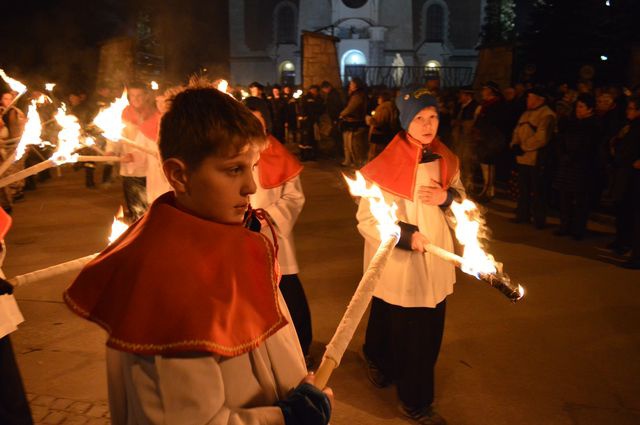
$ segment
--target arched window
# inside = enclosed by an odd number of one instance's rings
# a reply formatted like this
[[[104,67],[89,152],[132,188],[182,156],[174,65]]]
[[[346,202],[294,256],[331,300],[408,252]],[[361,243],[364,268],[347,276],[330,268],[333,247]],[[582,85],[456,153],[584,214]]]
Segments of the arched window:
[[[276,40],[277,44],[296,44],[296,18],[294,9],[290,5],[284,4],[276,10]]]
[[[432,4],[427,8],[426,17],[426,42],[440,42],[444,40],[444,10],[442,6],[438,4]]]

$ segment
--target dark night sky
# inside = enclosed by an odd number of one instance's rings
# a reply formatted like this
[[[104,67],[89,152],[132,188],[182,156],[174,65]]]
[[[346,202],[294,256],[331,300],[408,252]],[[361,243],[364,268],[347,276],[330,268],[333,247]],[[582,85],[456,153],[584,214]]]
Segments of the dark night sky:
[[[159,40],[164,46],[166,69],[169,79],[184,79],[202,67],[226,68],[228,61],[228,17],[227,0],[74,0],[23,0],[4,2],[1,12],[3,19],[0,28],[0,66],[17,78],[33,82],[53,80],[90,89],[94,86],[100,44],[111,37],[135,36],[135,21],[140,12],[146,10],[153,16]]]

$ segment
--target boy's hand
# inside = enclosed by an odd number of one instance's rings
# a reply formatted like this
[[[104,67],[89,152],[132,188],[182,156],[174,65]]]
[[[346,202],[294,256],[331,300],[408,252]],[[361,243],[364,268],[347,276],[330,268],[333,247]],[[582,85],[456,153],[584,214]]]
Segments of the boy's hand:
[[[314,386],[315,388],[315,375],[312,371],[301,381],[301,385],[303,383],[308,383]],[[325,387],[322,391],[328,398],[331,405],[332,407],[334,399],[334,395],[332,389],[329,387]]]
[[[420,200],[424,203],[428,205],[433,205],[438,206],[442,204],[446,201],[447,197],[447,191],[441,187],[438,183],[433,180],[431,186],[420,186],[418,192],[418,196]]]
[[[430,242],[426,236],[425,236],[421,233],[416,231],[412,234],[411,239],[411,248],[413,251],[424,252],[426,251],[424,247],[430,243]]]
[[[276,406],[280,407],[287,425],[327,425],[330,421],[332,406],[333,393],[328,387],[321,391],[313,385],[315,378],[313,374],[308,374],[301,382],[289,395],[286,399],[277,401]]]
[[[14,287],[10,283],[5,280],[1,278],[0,279],[0,296],[3,295],[8,294],[12,294],[13,292]]]

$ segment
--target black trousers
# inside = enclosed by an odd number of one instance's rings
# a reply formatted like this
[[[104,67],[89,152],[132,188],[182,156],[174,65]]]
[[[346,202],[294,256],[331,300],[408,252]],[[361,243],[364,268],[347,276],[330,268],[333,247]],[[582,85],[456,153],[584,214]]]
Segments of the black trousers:
[[[440,350],[444,329],[446,306],[446,299],[432,308],[420,307],[412,308],[402,307],[390,304],[378,298],[373,297],[365,339],[364,354],[377,365],[384,374],[395,382],[399,398],[405,406],[414,409],[429,407],[433,403],[434,397],[435,366]]]
[[[544,226],[546,221],[546,206],[545,185],[543,169],[533,166],[518,164],[518,193],[516,213],[516,218],[523,221],[528,221],[533,213],[534,224],[538,227]]]
[[[279,286],[291,315],[302,350],[305,355],[309,354],[309,350],[312,340],[312,334],[311,317],[309,308],[305,293],[297,274],[283,275]]]
[[[27,401],[22,381],[15,358],[9,336],[8,335],[0,339],[0,424],[15,425],[29,425],[33,424],[30,408]]]
[[[571,233],[573,236],[580,237],[584,236],[586,228],[589,212],[589,207],[590,197],[588,192],[576,192],[560,191],[560,216],[561,222],[560,226],[562,230]]]
[[[127,217],[130,221],[134,221],[141,217],[148,207],[146,193],[146,177],[129,177],[123,176],[122,178],[125,203],[127,209],[126,213]]]

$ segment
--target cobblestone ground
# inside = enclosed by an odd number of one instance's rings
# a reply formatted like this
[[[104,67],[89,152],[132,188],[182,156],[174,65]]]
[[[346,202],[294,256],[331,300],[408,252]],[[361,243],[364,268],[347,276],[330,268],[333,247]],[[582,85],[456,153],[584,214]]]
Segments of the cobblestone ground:
[[[33,394],[29,393],[27,396],[31,407],[33,420],[36,425],[109,425],[111,422],[107,402],[89,402],[56,397],[47,395]]]

